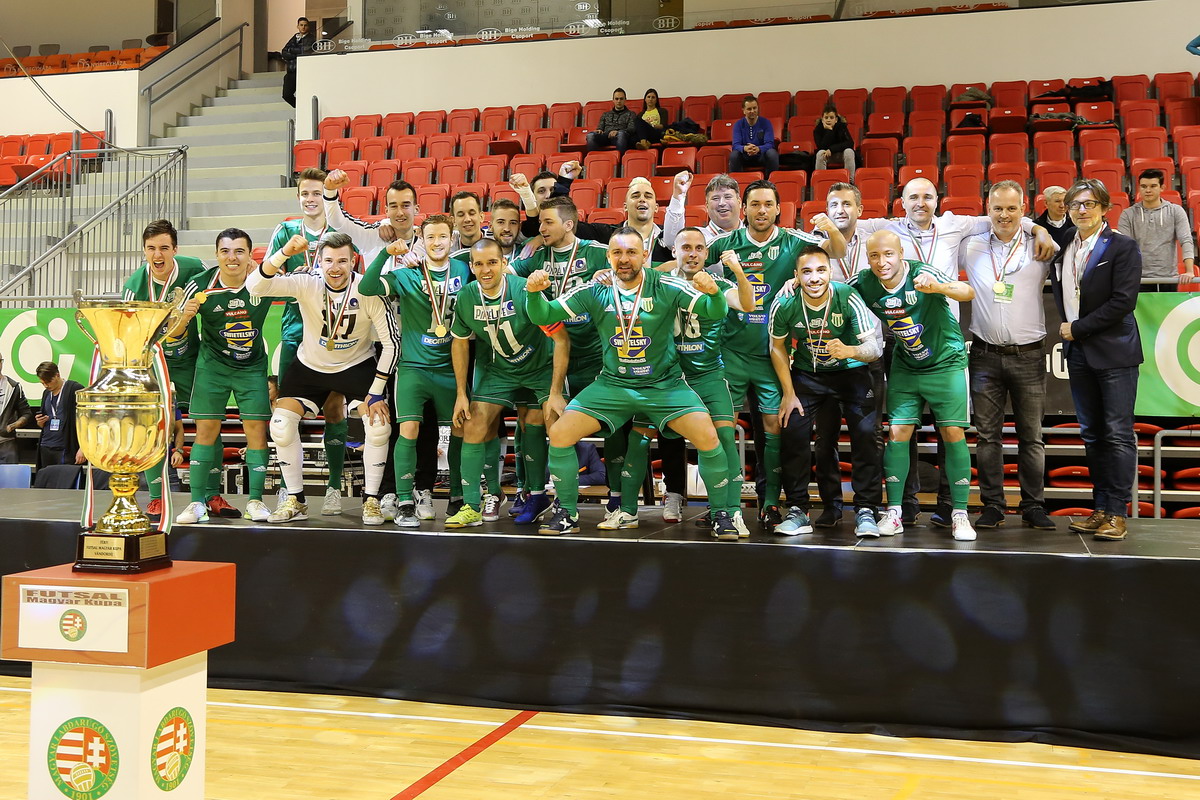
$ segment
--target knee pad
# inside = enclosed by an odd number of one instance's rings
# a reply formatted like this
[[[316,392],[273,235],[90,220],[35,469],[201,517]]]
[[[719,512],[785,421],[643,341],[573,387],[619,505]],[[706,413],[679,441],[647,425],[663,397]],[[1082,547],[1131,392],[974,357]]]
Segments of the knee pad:
[[[363,417],[364,437],[364,443],[368,445],[386,447],[389,441],[391,432],[391,423],[387,421],[377,422],[372,422],[369,417]]]
[[[269,428],[272,440],[279,446],[288,446],[294,444],[299,439],[299,426],[301,415],[289,410],[276,408],[273,413],[269,424]]]

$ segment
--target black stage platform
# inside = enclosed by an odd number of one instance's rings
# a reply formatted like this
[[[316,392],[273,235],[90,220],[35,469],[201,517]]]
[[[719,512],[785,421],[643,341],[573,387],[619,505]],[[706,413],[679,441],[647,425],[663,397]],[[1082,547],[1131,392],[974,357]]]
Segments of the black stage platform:
[[[758,534],[740,543],[715,542],[692,522],[703,508],[692,506],[684,523],[664,525],[657,509],[645,509],[640,530],[598,532],[599,506],[583,507],[584,534],[551,539],[506,522],[460,531],[359,527],[357,501],[347,500],[345,514],[281,527],[229,521],[175,528],[170,541],[174,558],[234,562],[239,566],[237,642],[213,652],[210,671],[215,686],[370,694],[425,701],[708,718],[823,729],[1047,742],[1200,757],[1200,622],[1200,523],[1175,520],[1131,520],[1129,540],[1104,544],[1066,531],[1042,532],[1018,527],[1019,518],[971,543],[954,542],[947,532],[920,526],[895,539],[856,541],[849,516],[839,529],[790,539]],[[72,561],[79,492],[0,489],[0,574]],[[26,665],[5,662],[0,668],[16,674]]]

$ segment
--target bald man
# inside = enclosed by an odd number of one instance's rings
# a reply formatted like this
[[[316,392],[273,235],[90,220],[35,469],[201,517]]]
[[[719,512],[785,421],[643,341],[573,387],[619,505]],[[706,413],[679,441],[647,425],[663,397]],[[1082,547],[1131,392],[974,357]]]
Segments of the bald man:
[[[925,404],[929,403],[946,448],[945,473],[950,484],[952,509],[951,526],[955,540],[972,541],[977,536],[966,514],[970,483],[970,457],[964,432],[969,423],[967,408],[967,359],[964,338],[950,307],[950,301],[967,302],[976,295],[969,283],[944,279],[939,271],[927,264],[904,258],[901,236],[893,231],[878,231],[866,240],[869,269],[855,274],[848,282],[858,290],[870,310],[882,319],[895,336],[895,352],[889,372],[887,399],[892,434],[884,452],[884,472],[888,509],[878,527],[881,536],[903,533],[902,503],[904,487],[911,465],[909,445]]]

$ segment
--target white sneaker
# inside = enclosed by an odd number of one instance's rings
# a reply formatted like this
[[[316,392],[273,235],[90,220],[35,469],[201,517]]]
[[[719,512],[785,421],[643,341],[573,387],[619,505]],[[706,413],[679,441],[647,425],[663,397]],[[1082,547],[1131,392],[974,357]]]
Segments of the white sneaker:
[[[368,497],[364,499],[362,510],[362,521],[364,525],[382,525],[385,520],[381,507],[380,499],[373,497]]]
[[[878,531],[880,536],[891,536],[903,533],[902,510],[898,507],[889,507],[878,524]]]
[[[278,523],[307,520],[308,505],[300,502],[295,496],[289,495],[284,501],[275,511],[269,515],[267,521],[271,523]]]
[[[412,494],[412,499],[415,504],[415,515],[417,520],[431,520],[435,518],[435,512],[433,504],[432,491],[425,488],[425,490],[414,490]]]
[[[494,522],[499,520],[501,516],[501,512],[507,501],[505,495],[499,495],[489,494],[484,497],[482,505],[482,520],[486,522]]]
[[[277,507],[281,504],[285,502],[289,494],[286,486],[281,482],[277,491]]]
[[[267,521],[271,513],[269,509],[263,501],[253,499],[248,501],[243,517],[244,519],[259,522]]]
[[[603,530],[631,529],[639,527],[639,521],[637,516],[624,512],[619,508],[607,513],[604,520],[597,524],[597,528]]]
[[[193,524],[209,521],[209,517],[206,504],[202,502],[190,502],[176,518],[176,524]]]
[[[682,510],[684,503],[684,499],[683,495],[677,493],[669,492],[664,496],[662,517],[663,521],[673,523],[682,521]]]
[[[406,503],[398,506],[397,513],[394,520],[395,525],[402,528],[420,528],[420,521],[416,515],[414,503]]]
[[[325,496],[322,508],[321,515],[338,515],[342,513],[342,495],[340,490],[332,487],[328,487]]]
[[[746,524],[741,511],[739,510],[734,514],[733,519],[734,525],[738,532],[740,538],[747,538],[750,536],[750,532]]]
[[[976,531],[972,526],[965,510],[955,510],[952,515],[952,535],[955,540],[960,541],[974,541],[977,537]]]
[[[388,493],[383,496],[380,502],[381,512],[386,522],[395,519],[398,508],[398,499],[396,493]]]

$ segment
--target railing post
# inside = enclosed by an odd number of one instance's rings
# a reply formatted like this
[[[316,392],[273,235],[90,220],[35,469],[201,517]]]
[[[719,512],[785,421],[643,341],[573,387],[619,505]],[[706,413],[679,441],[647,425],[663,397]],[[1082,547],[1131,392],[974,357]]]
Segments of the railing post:
[[[180,222],[179,227],[186,228],[188,223],[187,216],[187,144],[180,147],[180,178],[179,182],[180,190],[180,207],[179,216]]]
[[[319,123],[319,103],[317,95],[313,95],[311,99],[311,127],[312,129],[310,138],[315,140],[319,138],[319,133],[318,129]]]
[[[288,133],[289,143],[287,161],[287,172],[286,176],[290,185],[291,178],[295,171],[295,164],[294,147],[296,142],[295,131],[295,119],[292,117],[288,119]]]

